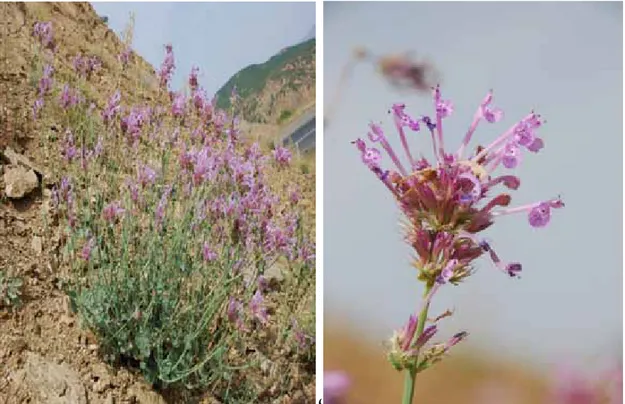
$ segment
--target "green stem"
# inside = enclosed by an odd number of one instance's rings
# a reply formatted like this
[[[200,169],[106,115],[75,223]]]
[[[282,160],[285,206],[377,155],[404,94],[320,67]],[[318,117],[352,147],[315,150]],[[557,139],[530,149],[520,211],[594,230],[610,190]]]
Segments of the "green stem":
[[[404,391],[403,395],[402,404],[412,404],[412,401],[414,393],[414,389],[416,377],[416,373],[412,370],[407,370],[404,385]]]
[[[402,404],[412,404],[413,400],[417,371],[416,373],[416,366],[418,366],[418,361],[419,351],[417,350],[415,359],[416,359],[415,367],[407,371],[404,384],[404,390]],[[417,329],[415,335],[415,341],[422,334],[425,327],[429,306],[429,302],[426,302],[418,318]],[[424,301],[428,297],[431,287],[427,285],[424,295]]]

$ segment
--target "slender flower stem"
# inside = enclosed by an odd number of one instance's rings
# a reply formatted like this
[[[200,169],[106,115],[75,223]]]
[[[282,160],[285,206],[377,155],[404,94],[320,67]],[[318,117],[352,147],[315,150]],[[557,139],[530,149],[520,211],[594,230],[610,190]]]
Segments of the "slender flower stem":
[[[403,395],[402,404],[412,404],[412,400],[414,393],[414,389],[416,376],[416,372],[413,370],[407,370],[404,385],[404,391]]]
[[[407,371],[404,386],[404,392],[402,402],[402,404],[412,404],[414,394],[414,390],[417,372],[416,373],[416,367]],[[421,335],[423,333],[427,317],[430,301],[430,296],[431,286],[427,286],[424,295],[424,304],[418,318],[417,329],[415,335],[415,340],[417,340]],[[417,351],[416,357],[418,365],[418,349]]]

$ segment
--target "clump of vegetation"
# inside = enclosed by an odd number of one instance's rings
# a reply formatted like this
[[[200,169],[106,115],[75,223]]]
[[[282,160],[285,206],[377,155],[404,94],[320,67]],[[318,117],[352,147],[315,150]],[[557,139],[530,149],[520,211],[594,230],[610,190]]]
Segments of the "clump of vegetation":
[[[34,80],[38,97],[32,111],[36,119],[58,120],[63,127],[62,136],[45,136],[47,149],[55,151],[62,162],[55,170],[62,179],[53,190],[53,211],[64,232],[67,276],[64,280],[74,310],[98,338],[101,353],[113,364],[137,367],[156,388],[185,388],[208,390],[227,402],[258,402],[294,388],[292,379],[283,377],[299,367],[314,380],[314,261],[314,215],[306,199],[311,185],[302,184],[289,150],[281,148],[269,154],[259,144],[246,141],[237,124],[237,117],[218,108],[197,83],[198,68],[194,68],[189,75],[190,98],[169,88],[175,65],[173,47],[167,44],[165,58],[156,75],[163,95],[168,94],[169,104],[125,105],[123,93],[113,88],[106,105],[100,109],[79,90],[86,87],[99,66],[96,58],[78,54],[74,62],[75,76],[68,82],[56,82],[52,29],[48,23],[34,27],[39,46],[35,66],[43,66]],[[271,380],[254,380],[261,363],[271,363],[276,377]],[[124,69],[131,63],[129,46],[117,59]]]
[[[285,122],[290,119],[293,115],[293,111],[291,110],[283,110],[280,115],[278,119],[278,124],[281,124]]]
[[[11,308],[19,306],[21,303],[21,289],[23,282],[21,278],[13,277],[8,276],[4,271],[0,271],[0,308]]]

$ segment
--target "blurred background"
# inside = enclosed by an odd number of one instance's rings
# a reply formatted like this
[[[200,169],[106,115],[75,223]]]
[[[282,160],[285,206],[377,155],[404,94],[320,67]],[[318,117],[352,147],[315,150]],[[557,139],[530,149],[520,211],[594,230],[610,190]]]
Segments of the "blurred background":
[[[359,153],[350,141],[367,134],[369,121],[381,122],[393,146],[400,147],[388,110],[394,102],[406,102],[409,115],[434,114],[430,93],[413,88],[401,91],[379,72],[379,58],[349,64],[358,46],[377,57],[413,51],[415,60],[428,61],[432,67],[426,75],[441,83],[443,98],[453,100],[456,111],[444,122],[446,145],[456,150],[485,92],[494,88],[494,106],[504,109],[504,119],[496,124],[481,123],[470,146],[488,143],[534,108],[548,121],[539,132],[546,146],[539,154],[526,153],[517,173],[523,185],[512,194],[515,206],[562,195],[567,208],[553,212],[552,222],[544,229],[530,228],[525,215],[504,216],[485,234],[502,259],[523,263],[522,279],[511,279],[496,270],[488,259],[478,261],[477,273],[460,286],[443,288],[434,301],[432,314],[455,308],[455,315],[441,323],[441,339],[465,328],[471,335],[452,356],[418,380],[416,389],[428,397],[426,403],[481,402],[511,390],[519,403],[535,403],[544,393],[556,367],[570,364],[591,377],[609,366],[620,366],[623,346],[622,250],[623,50],[622,3],[534,3],[424,3],[328,3],[324,4],[324,98],[327,119],[324,142],[324,288],[325,310],[324,360],[326,369],[344,369],[353,376],[352,402],[387,403],[400,398],[403,376],[392,370],[385,359],[384,343],[418,306],[422,289],[410,264],[411,250],[402,240],[399,212],[390,194],[360,161]],[[413,154],[431,157],[430,136],[421,131],[410,138]]]

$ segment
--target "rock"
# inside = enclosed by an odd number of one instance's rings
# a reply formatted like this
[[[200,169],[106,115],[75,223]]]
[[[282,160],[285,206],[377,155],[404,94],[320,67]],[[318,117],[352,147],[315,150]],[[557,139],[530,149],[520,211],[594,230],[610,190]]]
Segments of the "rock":
[[[15,199],[21,198],[28,194],[37,188],[39,184],[38,178],[33,170],[29,170],[20,166],[16,166],[7,168],[4,173],[5,193],[7,197]]]
[[[98,363],[93,366],[91,375],[91,379],[94,380],[96,385],[99,386],[100,390],[94,390],[99,393],[102,392],[111,385],[111,378],[108,369],[106,365],[101,363]]]
[[[263,358],[260,363],[260,368],[262,372],[266,375],[269,374],[270,369],[272,364],[271,361],[265,358]]]
[[[32,240],[31,245],[32,248],[37,255],[39,255],[42,253],[43,249],[42,242],[42,238],[38,236],[34,236]]]
[[[281,282],[285,279],[284,278],[283,272],[281,267],[278,263],[274,263],[274,264],[266,269],[264,275],[266,279],[270,282],[273,281],[277,282]]]
[[[148,390],[139,383],[135,383],[129,390],[129,395],[135,398],[137,404],[166,404],[165,400],[157,393],[153,391]]]
[[[18,355],[28,348],[28,346],[26,342],[23,338],[17,338],[13,339],[9,345],[9,353],[11,353],[15,355]]]
[[[39,398],[41,403],[58,404],[87,404],[87,394],[83,384],[80,381],[78,373],[64,364],[55,364],[32,352],[26,353],[26,360],[23,371],[24,381],[28,386],[31,392]]]
[[[93,391],[100,394],[102,393],[109,388],[109,384],[104,382],[103,380],[99,380],[93,383]]]
[[[62,314],[59,320],[60,322],[61,323],[70,327],[74,325],[74,318],[69,315],[65,314]]]
[[[104,402],[104,404],[115,404],[115,400],[112,392],[109,392]]]
[[[4,151],[0,153],[4,160],[9,162],[9,164],[16,166],[21,166],[31,170],[43,178],[49,178],[49,174],[40,167],[31,162],[28,158],[16,152],[8,146]]]

